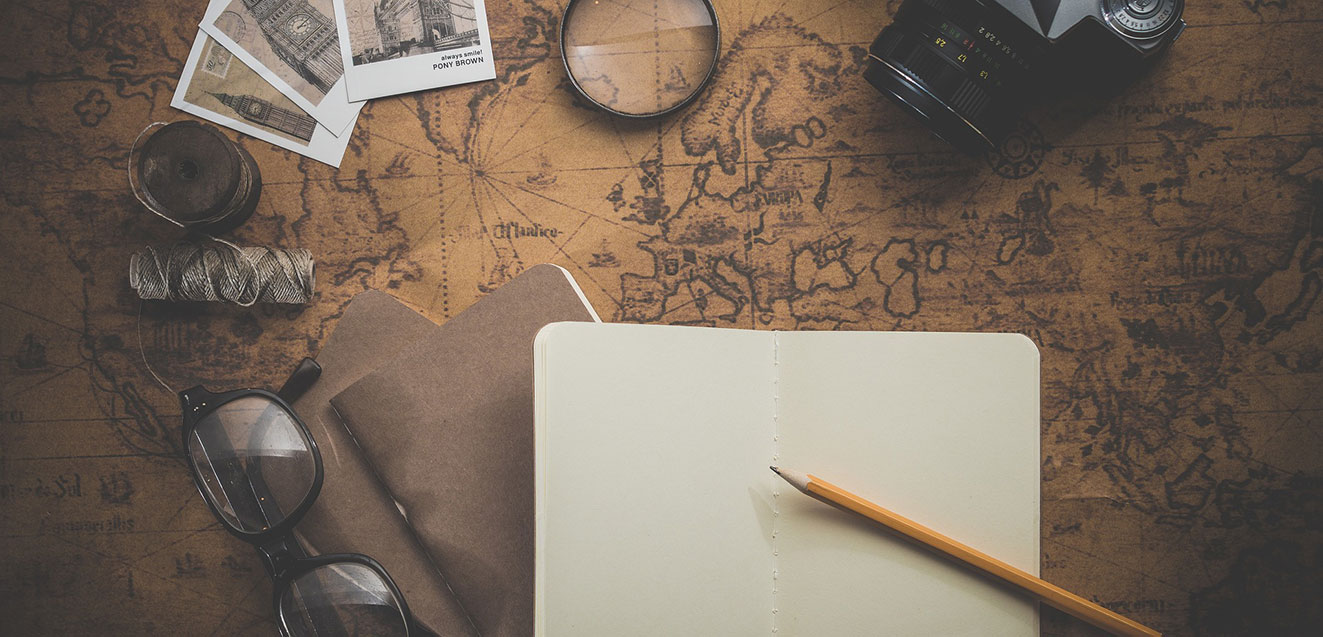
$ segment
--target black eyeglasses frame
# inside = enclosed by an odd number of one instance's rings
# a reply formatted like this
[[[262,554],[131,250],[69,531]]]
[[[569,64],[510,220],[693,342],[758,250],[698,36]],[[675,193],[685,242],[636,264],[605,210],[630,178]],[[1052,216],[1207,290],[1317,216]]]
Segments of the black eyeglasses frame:
[[[320,493],[325,477],[323,461],[315,440],[308,428],[286,399],[294,400],[311,386],[320,375],[321,368],[313,359],[305,358],[278,393],[257,389],[240,389],[216,394],[199,385],[179,392],[183,418],[182,436],[187,464],[201,498],[226,530],[239,539],[253,546],[262,558],[264,568],[273,583],[273,606],[282,637],[292,636],[281,606],[281,598],[297,578],[318,568],[339,563],[353,563],[368,567],[380,576],[398,603],[405,621],[406,635],[429,635],[433,634],[416,622],[401,591],[383,566],[371,557],[358,553],[345,553],[308,556],[293,536],[293,529],[311,507]],[[228,522],[206,491],[203,479],[192,455],[190,439],[200,422],[225,404],[247,397],[260,397],[283,409],[299,429],[312,454],[315,470],[313,483],[301,502],[281,521],[260,532],[245,532]]]

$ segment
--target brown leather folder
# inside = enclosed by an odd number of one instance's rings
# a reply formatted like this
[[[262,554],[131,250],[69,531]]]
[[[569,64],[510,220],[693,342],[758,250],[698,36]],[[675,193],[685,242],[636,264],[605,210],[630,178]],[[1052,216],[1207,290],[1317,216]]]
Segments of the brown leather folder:
[[[437,330],[438,326],[385,293],[370,290],[353,298],[316,358],[323,371],[317,382],[292,405],[308,426],[321,452],[326,473],[321,494],[294,531],[312,554],[351,552],[363,553],[379,561],[395,580],[417,620],[439,635],[477,635],[476,630],[416,538],[413,531],[332,408],[328,400],[405,348]]]
[[[533,418],[533,341],[541,327],[556,321],[594,321],[599,320],[568,273],[555,265],[532,267],[400,352],[330,400],[392,498],[398,502],[428,557],[439,570],[482,636],[531,635],[533,630],[534,563]]]

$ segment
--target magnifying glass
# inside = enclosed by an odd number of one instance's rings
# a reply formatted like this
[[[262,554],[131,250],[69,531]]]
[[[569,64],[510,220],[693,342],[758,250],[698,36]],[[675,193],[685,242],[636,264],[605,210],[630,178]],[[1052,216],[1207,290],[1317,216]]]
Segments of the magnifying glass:
[[[655,117],[675,111],[695,99],[713,74],[719,53],[720,37],[717,17],[710,0],[571,0],[566,8],[560,31],[561,54],[570,80],[581,95],[594,104],[616,115],[633,118]]]

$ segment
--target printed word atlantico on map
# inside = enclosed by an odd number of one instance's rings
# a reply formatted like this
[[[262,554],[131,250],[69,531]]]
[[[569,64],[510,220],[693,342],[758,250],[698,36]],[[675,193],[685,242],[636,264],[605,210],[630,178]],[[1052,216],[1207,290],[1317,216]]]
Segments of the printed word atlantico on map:
[[[536,237],[555,238],[561,233],[558,229],[541,226],[540,224],[522,225],[517,222],[505,222],[491,227],[491,231],[494,237],[500,239],[505,239],[529,237]]]

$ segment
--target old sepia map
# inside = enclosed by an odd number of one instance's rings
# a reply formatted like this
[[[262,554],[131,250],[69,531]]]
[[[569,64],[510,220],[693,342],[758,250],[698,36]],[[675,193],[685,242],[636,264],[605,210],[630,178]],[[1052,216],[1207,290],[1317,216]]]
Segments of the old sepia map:
[[[497,75],[492,81],[377,100],[365,107],[339,170],[251,138],[237,137],[261,166],[264,188],[257,214],[228,238],[240,244],[306,248],[317,258],[317,298],[304,307],[140,304],[125,280],[129,254],[145,245],[173,243],[177,230],[141,208],[126,185],[127,155],[136,134],[151,122],[186,117],[168,107],[206,3],[13,0],[2,7],[3,192],[0,239],[0,612],[6,632],[18,634],[275,634],[269,584],[253,549],[224,532],[199,498],[182,460],[178,401],[148,374],[144,359],[174,388],[276,387],[302,357],[316,353],[352,294],[383,289],[442,322],[530,265],[551,261],[570,269],[604,320],[780,329],[965,330],[1022,332],[1034,340],[1042,355],[1042,577],[1172,635],[1310,635],[1323,623],[1323,103],[1323,4],[1301,0],[1211,0],[1187,3],[1188,31],[1154,70],[1115,96],[1059,95],[1031,111],[1001,153],[968,158],[952,152],[859,77],[866,48],[900,2],[741,0],[717,3],[723,36],[719,67],[700,99],[674,115],[648,122],[616,119],[579,100],[565,77],[556,39],[563,2],[519,0],[486,4]],[[1043,634],[1094,634],[1075,619],[1044,609]]]

